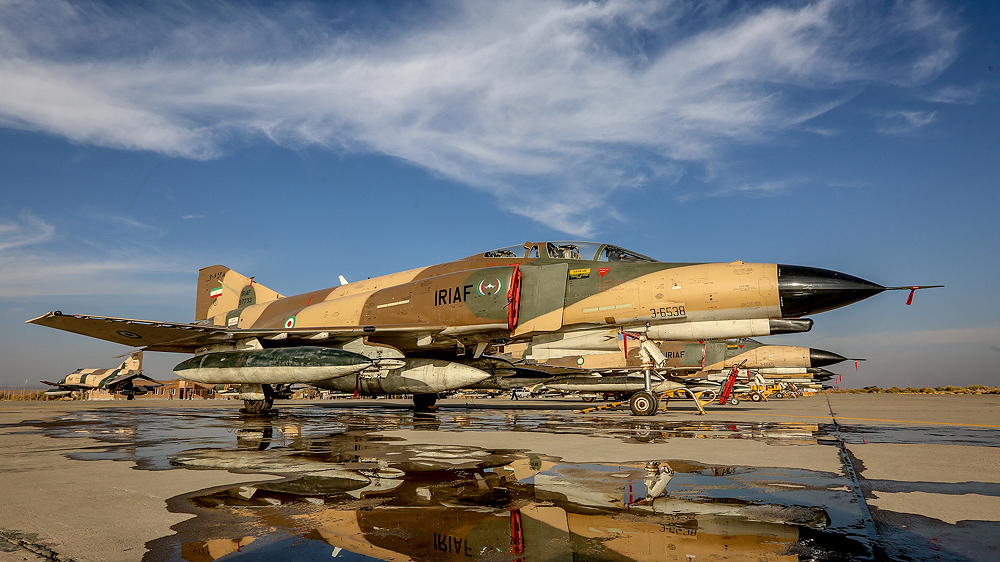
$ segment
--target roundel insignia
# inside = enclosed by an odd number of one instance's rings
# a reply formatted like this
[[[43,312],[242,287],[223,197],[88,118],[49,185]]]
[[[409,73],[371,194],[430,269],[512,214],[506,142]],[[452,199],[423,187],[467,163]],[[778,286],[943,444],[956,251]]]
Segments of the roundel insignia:
[[[124,337],[134,339],[141,339],[142,336],[134,332],[123,330],[115,332]]]
[[[577,359],[576,363],[581,366],[583,365],[585,361],[584,356],[583,358],[582,356]]]
[[[494,278],[490,279],[485,279],[481,281],[478,287],[479,293],[484,296],[498,294],[502,288],[502,281],[498,278]]]
[[[295,316],[292,316],[288,318],[284,324],[284,328],[286,329],[290,329],[294,327],[295,325]]]

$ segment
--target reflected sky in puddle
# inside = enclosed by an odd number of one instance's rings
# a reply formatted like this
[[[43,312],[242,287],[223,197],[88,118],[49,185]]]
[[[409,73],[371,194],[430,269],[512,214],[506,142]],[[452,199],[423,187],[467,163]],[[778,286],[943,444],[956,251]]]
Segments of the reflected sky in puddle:
[[[828,506],[852,501],[838,480],[828,477],[816,481],[804,471],[791,476],[800,485],[784,503],[749,497],[765,493],[768,483],[755,483],[755,470],[704,466],[678,462],[616,465],[564,463],[545,456],[472,447],[441,447],[433,457],[428,449],[346,434],[325,440],[331,449],[318,463],[314,454],[300,455],[289,450],[273,449],[268,463],[293,476],[288,480],[227,489],[190,497],[191,512],[202,516],[178,525],[178,535],[157,540],[153,552],[180,553],[185,561],[290,559],[399,560],[701,560],[724,556],[730,560],[842,559],[845,550],[866,553],[863,539],[845,528],[833,529]],[[192,467],[230,466],[240,452],[203,449],[175,456],[177,465]],[[739,490],[749,496],[698,493],[728,488]],[[255,449],[243,451],[251,457],[263,453]]]
[[[151,541],[145,560],[371,560],[707,560],[870,560],[866,533],[849,481],[843,475],[805,470],[706,465],[666,458],[649,459],[649,463],[571,463],[533,452],[484,448],[482,439],[469,439],[477,445],[421,445],[380,436],[382,430],[455,431],[530,431],[593,435],[636,443],[681,438],[749,439],[780,444],[818,444],[831,440],[827,427],[807,424],[641,421],[628,418],[588,418],[546,413],[441,412],[430,414],[372,408],[349,412],[307,407],[288,410],[271,419],[243,418],[229,411],[189,410],[109,410],[68,415],[54,421],[34,424],[51,437],[89,436],[102,444],[68,453],[73,458],[127,460],[148,471],[175,468],[220,469],[285,475],[285,480],[194,493],[170,500],[170,510],[196,515],[174,527],[178,534]]]

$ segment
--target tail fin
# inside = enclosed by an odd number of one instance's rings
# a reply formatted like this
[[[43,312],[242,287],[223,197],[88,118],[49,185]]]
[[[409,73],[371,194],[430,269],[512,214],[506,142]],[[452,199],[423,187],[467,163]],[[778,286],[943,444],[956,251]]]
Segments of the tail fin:
[[[138,351],[131,354],[119,367],[118,369],[138,372],[142,370],[142,359],[143,351]]]
[[[196,320],[204,320],[232,310],[261,302],[266,302],[285,297],[284,296],[224,266],[215,265],[200,269],[198,279],[196,305]]]

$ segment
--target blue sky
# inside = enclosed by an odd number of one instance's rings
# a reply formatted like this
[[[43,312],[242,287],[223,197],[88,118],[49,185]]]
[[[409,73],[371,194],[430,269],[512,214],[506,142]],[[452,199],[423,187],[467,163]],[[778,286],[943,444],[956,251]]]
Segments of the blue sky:
[[[1000,8],[992,2],[663,2],[463,1],[392,3],[120,3],[7,0],[0,10],[0,386],[18,386],[86,367],[112,366],[127,348],[23,323],[50,310],[180,322],[193,320],[195,272],[208,264],[223,263],[286,295],[334,285],[339,274],[355,279],[426,265],[528,240],[585,239],[608,241],[666,261],[759,261],[828,267],[887,285],[946,284],[947,288],[921,292],[908,308],[905,293],[885,293],[844,309],[818,315],[811,333],[767,339],[867,358],[860,371],[843,364],[844,386],[1000,383],[1000,296],[994,282],[1000,275],[1000,173]],[[146,367],[151,376],[166,378],[182,355],[149,354]]]

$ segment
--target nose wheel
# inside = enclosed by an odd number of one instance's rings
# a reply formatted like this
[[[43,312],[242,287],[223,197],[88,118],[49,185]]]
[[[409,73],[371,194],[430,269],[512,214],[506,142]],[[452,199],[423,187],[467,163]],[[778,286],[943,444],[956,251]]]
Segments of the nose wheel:
[[[630,409],[635,416],[648,416],[652,415],[657,411],[659,404],[659,400],[657,396],[651,392],[645,390],[634,393],[629,401]]]

